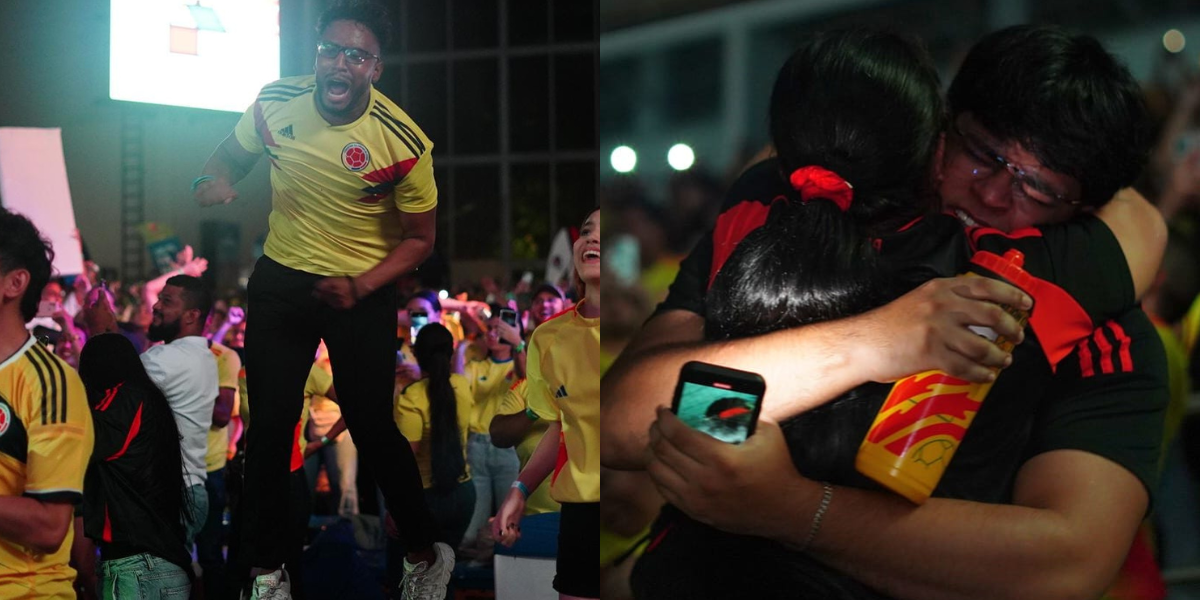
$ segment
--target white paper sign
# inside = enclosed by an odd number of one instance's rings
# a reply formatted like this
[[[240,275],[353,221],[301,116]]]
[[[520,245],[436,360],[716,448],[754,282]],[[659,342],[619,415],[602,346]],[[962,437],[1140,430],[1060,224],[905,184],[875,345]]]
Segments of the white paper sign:
[[[56,275],[77,275],[83,272],[83,260],[66,172],[60,129],[22,128],[0,128],[0,205],[12,212],[20,213],[29,218],[52,244],[55,252],[54,269]]]

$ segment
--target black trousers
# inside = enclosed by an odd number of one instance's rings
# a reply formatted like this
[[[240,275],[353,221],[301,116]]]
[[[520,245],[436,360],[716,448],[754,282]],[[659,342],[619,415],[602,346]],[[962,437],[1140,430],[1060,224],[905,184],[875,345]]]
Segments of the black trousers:
[[[392,418],[397,319],[395,289],[389,285],[362,299],[350,310],[337,310],[317,300],[312,293],[321,276],[288,268],[265,256],[258,261],[248,286],[249,300],[245,350],[250,412],[245,465],[243,505],[243,559],[249,567],[276,568],[286,560],[288,535],[289,469],[295,427],[301,415],[304,386],[321,339],[328,346],[340,408],[359,451],[360,470],[369,471],[377,480],[406,548],[417,551],[429,548],[435,540],[436,526],[425,502],[420,475],[408,440],[401,435]]]

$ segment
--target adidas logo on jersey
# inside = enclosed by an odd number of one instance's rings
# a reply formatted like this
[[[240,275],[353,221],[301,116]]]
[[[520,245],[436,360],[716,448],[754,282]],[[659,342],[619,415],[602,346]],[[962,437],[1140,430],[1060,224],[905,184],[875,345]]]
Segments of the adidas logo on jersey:
[[[556,399],[560,399],[568,397],[568,394],[565,385],[561,385],[559,389],[556,391],[555,396]]]
[[[296,140],[293,133],[293,125],[289,125],[277,131],[276,133],[281,136],[292,140]]]

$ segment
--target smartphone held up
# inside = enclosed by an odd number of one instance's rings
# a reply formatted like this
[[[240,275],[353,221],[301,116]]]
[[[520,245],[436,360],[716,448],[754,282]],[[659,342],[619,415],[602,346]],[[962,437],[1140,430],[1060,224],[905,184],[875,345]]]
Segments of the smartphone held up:
[[[686,424],[719,440],[731,443],[741,443],[753,434],[761,410],[762,400],[765,393],[765,382],[759,374],[698,362],[689,362],[683,366],[676,389],[672,407],[673,412]]]

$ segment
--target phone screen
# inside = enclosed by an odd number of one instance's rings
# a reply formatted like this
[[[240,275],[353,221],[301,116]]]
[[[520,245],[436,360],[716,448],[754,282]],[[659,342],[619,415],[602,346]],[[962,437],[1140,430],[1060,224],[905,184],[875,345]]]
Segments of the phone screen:
[[[516,327],[517,325],[517,313],[510,309],[501,309],[500,312],[500,319],[511,326]]]
[[[701,363],[688,363],[683,369],[676,393],[674,411],[686,424],[719,440],[731,443],[742,443],[752,434],[760,412],[762,397],[765,390],[762,379],[756,374],[732,370]]]
[[[52,317],[57,310],[57,303],[50,301],[40,301],[38,311],[35,317],[41,318]]]

